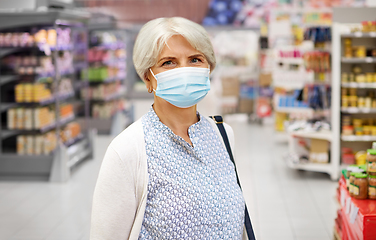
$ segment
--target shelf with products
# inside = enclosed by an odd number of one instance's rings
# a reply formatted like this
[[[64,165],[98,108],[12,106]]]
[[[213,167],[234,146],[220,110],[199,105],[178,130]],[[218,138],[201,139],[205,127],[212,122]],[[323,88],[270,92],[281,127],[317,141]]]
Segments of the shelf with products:
[[[341,110],[342,113],[347,113],[351,114],[362,113],[366,114],[367,113],[376,113],[376,108],[370,108],[362,107],[364,108],[356,107],[342,107]]]
[[[375,140],[376,132],[376,125],[374,122],[376,111],[376,99],[375,95],[376,71],[375,65],[376,61],[376,25],[373,24],[375,9],[355,8],[353,15],[348,15],[349,9],[334,9],[336,19],[333,24],[332,29],[332,82],[332,109],[331,113],[333,137],[332,146],[332,161],[338,162],[338,165],[348,163],[348,154],[343,154],[343,149],[352,148],[357,151],[364,148],[370,142]],[[365,20],[372,20],[372,24],[368,26],[369,21],[361,22],[356,16],[361,16]]]
[[[88,15],[79,13],[67,14],[62,11],[47,11],[38,15],[40,22],[36,24],[31,24],[36,16],[33,11],[20,13],[0,13],[0,56],[0,71],[2,76],[0,80],[0,107],[1,111],[0,138],[0,165],[4,167],[0,172],[0,178],[2,179],[8,176],[15,179],[31,177],[33,171],[38,173],[33,177],[53,181],[66,181],[69,177],[69,173],[62,177],[61,172],[69,172],[68,166],[63,163],[76,156],[63,156],[60,152],[85,140],[90,142],[84,150],[89,153],[84,157],[89,157],[92,152],[92,139],[89,139],[90,131],[83,131],[81,126],[83,122],[76,108],[72,103],[76,96],[76,86],[78,71],[87,67],[87,30],[85,25],[88,19]],[[35,168],[27,169],[26,156],[42,156],[46,156],[46,162],[38,163],[39,170]],[[69,15],[69,20],[64,22],[64,17]],[[9,159],[19,159],[12,163]],[[78,161],[85,160],[81,155]],[[19,166],[14,166],[16,161]],[[7,176],[2,176],[5,171]]]
[[[335,229],[338,235],[344,239],[373,239],[376,232],[376,213],[375,209],[376,203],[376,170],[375,166],[376,154],[376,142],[371,144],[366,142],[367,149],[363,148],[360,152],[357,153],[356,165],[354,165],[354,156],[351,164],[343,168],[338,184],[336,195],[339,205],[335,222]],[[351,149],[346,150],[351,152]]]
[[[356,58],[347,58],[343,57],[341,60],[342,63],[350,63],[354,64],[359,63],[376,63],[376,57],[372,57]]]
[[[360,136],[354,135],[342,135],[341,138],[342,141],[353,142],[365,142],[376,141],[376,135],[364,135]]]
[[[286,90],[283,91],[276,89],[274,109],[276,112],[276,123],[278,123],[278,129],[285,129],[289,147],[289,153],[286,158],[286,163],[289,168],[310,171],[328,173],[332,179],[337,179],[338,176],[337,171],[338,167],[337,163],[329,161],[331,155],[330,150],[333,133],[330,129],[329,116],[332,102],[331,97],[331,83],[332,79],[331,75],[332,69],[330,60],[331,58],[331,28],[326,25],[315,24],[311,26],[306,25],[301,35],[300,46],[291,47],[290,52],[284,47],[286,52],[276,51],[278,55],[276,61],[277,69],[281,69],[286,70],[283,72],[275,71],[273,77],[275,76],[274,86]],[[328,129],[324,131],[307,131],[303,130],[291,131],[290,127],[299,121],[308,124],[321,121],[328,125]],[[300,143],[304,142],[304,148]]]
[[[310,162],[304,163],[300,163],[298,162],[294,163],[293,161],[286,159],[288,167],[292,169],[304,170],[309,171],[319,172],[331,174],[332,172],[332,168],[331,164],[325,163],[308,163]]]
[[[360,88],[369,89],[367,88],[372,89],[376,89],[376,82],[367,83],[365,82],[342,82],[341,85],[343,88]]]
[[[89,116],[88,125],[97,129],[99,134],[112,134],[112,128],[124,129],[127,126],[121,121],[116,121],[114,117],[118,114],[127,119],[131,115],[123,111],[126,106],[123,102],[128,98],[126,89],[127,83],[127,60],[128,40],[128,31],[122,29],[116,28],[116,23],[112,17],[101,14],[95,14],[96,17],[91,19],[89,23],[89,48],[87,57],[88,67],[85,71],[81,71],[81,77],[87,76],[88,82],[88,87],[87,91],[80,91],[80,95],[81,99],[87,99],[89,103]],[[103,24],[97,24],[103,21]]]

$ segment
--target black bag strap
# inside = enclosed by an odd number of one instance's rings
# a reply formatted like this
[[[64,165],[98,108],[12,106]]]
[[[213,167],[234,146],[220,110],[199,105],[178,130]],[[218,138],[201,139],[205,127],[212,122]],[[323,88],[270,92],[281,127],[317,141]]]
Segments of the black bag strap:
[[[240,181],[239,180],[235,162],[233,156],[226,131],[224,127],[223,122],[222,116],[210,116],[210,118],[212,118],[216,124],[220,132],[224,142],[226,148],[231,160],[234,165],[237,181],[238,184],[241,189]],[[249,240],[255,240],[255,237],[249,214],[247,208],[246,204],[245,207],[245,225],[248,237]]]

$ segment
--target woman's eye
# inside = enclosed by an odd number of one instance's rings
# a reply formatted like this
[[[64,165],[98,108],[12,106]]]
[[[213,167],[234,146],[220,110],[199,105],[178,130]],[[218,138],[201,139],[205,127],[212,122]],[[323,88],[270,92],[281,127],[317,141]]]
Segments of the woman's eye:
[[[172,61],[167,61],[163,63],[162,66],[169,65],[173,64],[172,63]]]
[[[197,58],[193,58],[192,61],[194,63],[203,62],[201,60]]]

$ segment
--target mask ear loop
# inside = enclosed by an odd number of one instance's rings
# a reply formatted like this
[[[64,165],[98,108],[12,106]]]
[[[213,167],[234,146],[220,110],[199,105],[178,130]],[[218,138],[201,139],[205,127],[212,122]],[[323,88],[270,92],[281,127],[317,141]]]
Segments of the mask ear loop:
[[[157,79],[152,70],[151,69],[150,67],[149,69],[156,81],[157,81]],[[157,90],[153,89],[150,91],[148,89],[149,94],[150,93],[154,92],[152,91],[157,92],[155,91]]]

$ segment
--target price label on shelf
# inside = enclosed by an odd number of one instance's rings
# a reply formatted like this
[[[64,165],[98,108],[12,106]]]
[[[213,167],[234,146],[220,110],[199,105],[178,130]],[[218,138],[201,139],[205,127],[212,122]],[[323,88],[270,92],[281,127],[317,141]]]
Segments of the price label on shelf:
[[[370,37],[376,37],[376,32],[371,32],[369,33]]]
[[[346,214],[349,214],[350,213],[351,203],[351,197],[348,197],[346,200]]]
[[[373,58],[369,57],[366,57],[365,61],[368,63],[372,63],[373,62]]]
[[[342,207],[344,207],[346,202],[346,196],[344,191],[341,191],[340,202]]]
[[[355,221],[358,214],[359,208],[358,208],[354,205],[355,204],[351,202],[351,209],[349,217],[350,219],[350,223],[353,224],[354,224]]]
[[[356,37],[362,37],[363,36],[362,32],[355,32],[354,35]]]

